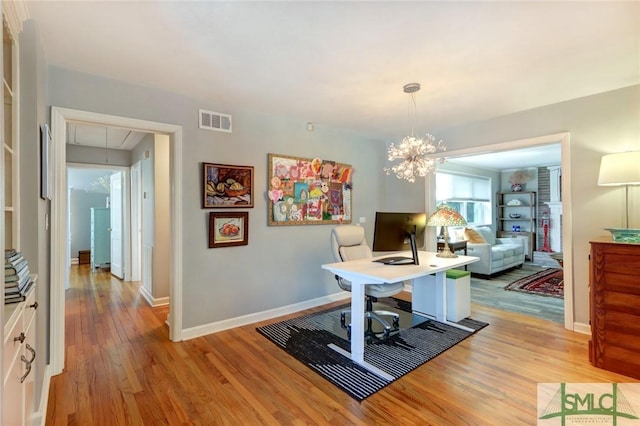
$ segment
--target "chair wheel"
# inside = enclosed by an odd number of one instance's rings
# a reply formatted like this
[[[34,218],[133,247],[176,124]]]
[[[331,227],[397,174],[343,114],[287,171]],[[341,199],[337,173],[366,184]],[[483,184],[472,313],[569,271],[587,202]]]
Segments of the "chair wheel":
[[[399,329],[399,317],[394,317],[393,322],[393,326],[395,330]]]
[[[346,313],[342,312],[340,316],[340,323],[342,328],[346,328]]]
[[[351,336],[351,328],[350,324],[347,328],[346,326],[347,330],[347,338],[350,342]]]
[[[385,339],[389,338],[390,332],[390,330],[386,328],[385,328],[383,332],[383,339]]]

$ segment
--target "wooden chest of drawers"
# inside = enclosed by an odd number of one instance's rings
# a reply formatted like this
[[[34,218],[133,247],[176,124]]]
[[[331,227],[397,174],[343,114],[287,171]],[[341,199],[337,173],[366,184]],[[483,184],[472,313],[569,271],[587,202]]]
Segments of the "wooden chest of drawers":
[[[616,243],[609,241],[591,241],[590,268],[590,314],[592,338],[589,343],[589,360],[597,367],[640,379],[640,245]]]

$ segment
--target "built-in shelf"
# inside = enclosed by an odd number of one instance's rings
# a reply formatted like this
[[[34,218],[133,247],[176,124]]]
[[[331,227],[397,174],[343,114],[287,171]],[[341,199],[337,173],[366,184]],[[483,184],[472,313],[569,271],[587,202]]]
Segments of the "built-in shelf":
[[[525,255],[528,260],[533,260],[533,253],[536,249],[535,244],[536,214],[536,192],[519,191],[521,192],[499,192],[496,197],[497,231],[497,236],[502,237],[523,238],[525,243]],[[518,214],[521,216],[516,218],[510,217],[511,214]]]

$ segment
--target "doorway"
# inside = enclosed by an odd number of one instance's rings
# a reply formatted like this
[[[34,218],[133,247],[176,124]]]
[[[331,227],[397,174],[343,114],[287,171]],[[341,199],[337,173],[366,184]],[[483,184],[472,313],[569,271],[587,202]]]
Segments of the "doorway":
[[[169,199],[171,232],[170,239],[170,293],[169,298],[171,309],[168,319],[170,340],[175,341],[182,341],[182,289],[178,277],[182,277],[182,242],[179,227],[182,222],[182,210],[180,201],[182,197],[182,127],[169,124],[57,107],[52,107],[51,118],[53,135],[52,150],[52,164],[53,194],[51,205],[51,240],[64,243],[64,250],[51,250],[51,286],[50,363],[52,375],[61,373],[64,367],[65,347],[65,286],[68,279],[68,251],[67,230],[68,200],[66,188],[66,156],[67,124],[72,122],[93,123],[108,126],[134,129],[144,132],[168,135],[170,144],[169,154],[170,170],[169,180],[173,189]]]
[[[128,182],[128,167],[79,163],[67,163],[67,189],[69,206],[67,220],[68,226],[67,247],[69,251],[66,257],[70,259],[70,265],[80,263],[80,252],[89,253],[89,262],[93,270],[96,266],[108,267],[113,275],[126,281],[132,280],[130,270],[133,265],[128,260],[128,256],[123,254],[129,252],[129,247],[124,246],[130,242],[123,233],[128,229],[128,224],[121,226],[119,231],[112,226],[114,216],[124,223],[129,216],[128,189],[126,184],[120,186],[122,190],[119,195],[114,189],[113,179],[116,175],[121,182]],[[101,210],[109,219],[104,229],[91,229],[94,224],[92,218]],[[126,266],[126,272],[122,261],[123,257],[127,259]],[[105,238],[94,238],[104,234]]]
[[[560,144],[561,150],[562,186],[561,190],[562,210],[562,240],[564,284],[564,327],[574,331],[573,294],[572,251],[571,243],[572,239],[570,194],[571,190],[570,159],[570,133],[559,133],[545,136],[465,149],[448,151],[447,157],[451,158],[468,156],[520,149],[543,145]],[[436,206],[435,179],[429,179],[426,196],[427,206]],[[433,240],[428,243],[435,247],[435,235],[429,235]]]

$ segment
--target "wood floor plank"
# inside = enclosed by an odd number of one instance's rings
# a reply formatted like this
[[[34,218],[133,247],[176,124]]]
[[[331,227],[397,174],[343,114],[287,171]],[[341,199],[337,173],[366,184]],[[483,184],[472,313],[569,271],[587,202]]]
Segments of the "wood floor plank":
[[[122,282],[101,269],[93,271],[86,265],[72,267],[70,285],[66,297],[66,355],[64,372],[51,380],[46,425],[308,425],[528,425],[536,423],[537,383],[639,382],[633,379],[593,367],[588,361],[587,348],[589,337],[565,330],[559,323],[479,304],[472,304],[472,317],[491,325],[359,403],[256,332],[255,327],[298,314],[233,329],[183,342],[171,343],[166,322],[168,307],[149,307],[139,293],[139,283]],[[410,301],[411,294],[403,293],[401,297]]]

